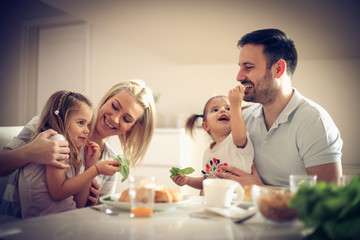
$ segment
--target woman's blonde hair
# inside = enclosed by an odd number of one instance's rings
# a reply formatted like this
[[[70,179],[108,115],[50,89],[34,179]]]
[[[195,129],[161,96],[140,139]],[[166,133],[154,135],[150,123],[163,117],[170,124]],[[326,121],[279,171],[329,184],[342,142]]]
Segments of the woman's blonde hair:
[[[145,154],[152,138],[155,126],[155,107],[154,98],[151,90],[147,87],[143,81],[139,80],[127,80],[114,85],[103,97],[100,101],[98,108],[98,111],[109,99],[120,91],[125,91],[134,96],[139,104],[144,108],[144,112],[141,118],[137,120],[132,129],[124,134],[118,136],[122,146],[123,153],[130,162],[131,166],[135,166],[137,162],[141,161]]]
[[[89,99],[82,94],[77,92],[73,92],[62,90],[56,92],[50,96],[45,105],[41,113],[40,118],[40,122],[33,135],[33,139],[40,133],[49,129],[52,129],[63,135],[69,143],[70,152],[69,155],[69,164],[74,166],[76,174],[78,174],[82,163],[80,156],[79,151],[69,135],[68,132],[70,124],[69,118],[74,112],[80,110],[81,104],[85,104],[91,108],[93,107]]]

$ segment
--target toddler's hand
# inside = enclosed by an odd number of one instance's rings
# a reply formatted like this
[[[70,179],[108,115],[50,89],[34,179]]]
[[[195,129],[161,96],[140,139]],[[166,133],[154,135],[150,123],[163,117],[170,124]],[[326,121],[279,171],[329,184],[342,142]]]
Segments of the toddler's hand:
[[[244,86],[242,85],[238,85],[240,86],[237,86],[233,89],[230,90],[228,95],[229,99],[230,105],[234,105],[239,104],[241,105],[242,99],[243,101],[244,91]]]
[[[178,174],[177,175],[172,178],[172,179],[177,185],[182,186],[186,185],[188,181],[188,177],[186,176],[182,176]]]
[[[101,174],[111,176],[115,174],[115,173],[119,171],[118,165],[119,161],[110,160],[106,160],[101,162],[96,165],[98,169]]]
[[[92,141],[88,140],[85,146],[85,169],[87,169],[94,165],[99,160],[101,153],[100,146],[96,143]]]

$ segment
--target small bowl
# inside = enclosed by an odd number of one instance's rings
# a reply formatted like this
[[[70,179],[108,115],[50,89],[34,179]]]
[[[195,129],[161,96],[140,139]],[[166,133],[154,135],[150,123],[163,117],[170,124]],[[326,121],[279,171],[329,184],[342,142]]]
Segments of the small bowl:
[[[289,188],[265,187],[259,187],[252,190],[254,204],[258,210],[260,214],[265,220],[267,222],[272,225],[283,226],[287,226],[292,224],[297,218],[298,214],[296,210],[292,209],[287,206],[288,202],[292,199],[293,196]]]

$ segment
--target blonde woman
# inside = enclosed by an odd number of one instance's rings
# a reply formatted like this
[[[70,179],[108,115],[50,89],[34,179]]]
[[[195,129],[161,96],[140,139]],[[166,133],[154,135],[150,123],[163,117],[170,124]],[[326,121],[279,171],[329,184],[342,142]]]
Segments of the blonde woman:
[[[151,140],[155,125],[155,106],[153,96],[151,91],[141,80],[128,80],[114,85],[104,96],[101,100],[96,114],[95,125],[89,136],[89,140],[93,141],[99,145],[101,154],[99,161],[107,160],[111,160],[116,153],[105,140],[109,137],[115,135],[119,136],[123,153],[128,159],[132,167],[143,158]],[[12,216],[21,217],[21,209],[13,186],[17,184],[18,170],[11,175],[1,204],[0,213]],[[96,204],[98,200],[99,196],[111,194],[115,192],[116,175],[112,176],[99,175],[92,185],[90,189],[89,201],[88,205]],[[28,143],[39,121],[38,115],[28,123],[17,137],[6,146],[9,149],[17,149]],[[15,169],[19,168],[34,160],[33,158],[26,160],[22,154],[18,157],[15,156],[9,157],[13,162],[18,161],[22,163],[7,163],[9,173]],[[52,142],[51,150],[63,159],[68,145],[67,141],[59,141],[59,143]],[[52,130],[48,130],[40,137],[44,138],[57,133]],[[37,144],[37,152],[49,151]],[[85,170],[91,167],[91,163],[85,162]],[[53,161],[53,157],[47,157],[49,164]],[[46,143],[52,140],[42,139]],[[31,148],[26,150],[31,153]]]

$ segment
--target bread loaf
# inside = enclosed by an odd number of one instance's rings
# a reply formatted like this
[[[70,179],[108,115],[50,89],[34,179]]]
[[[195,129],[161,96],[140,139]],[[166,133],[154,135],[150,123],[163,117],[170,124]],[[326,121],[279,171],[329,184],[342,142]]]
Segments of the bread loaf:
[[[155,203],[167,203],[178,202],[183,200],[183,195],[181,191],[173,189],[169,189],[164,185],[157,185],[155,189]],[[130,202],[129,195],[129,189],[125,189],[121,194],[118,201],[121,202]]]

